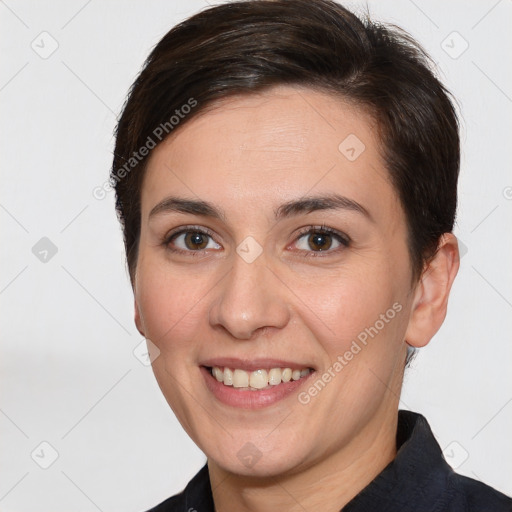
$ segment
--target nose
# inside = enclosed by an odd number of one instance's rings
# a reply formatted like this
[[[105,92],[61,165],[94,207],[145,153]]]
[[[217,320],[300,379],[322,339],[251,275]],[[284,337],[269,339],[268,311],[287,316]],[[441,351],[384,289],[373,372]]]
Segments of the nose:
[[[252,263],[248,263],[235,254],[232,269],[216,288],[217,293],[212,302],[209,313],[209,321],[212,328],[225,330],[234,338],[241,340],[250,340],[259,332],[265,332],[271,329],[281,329],[286,326],[290,318],[290,314],[283,285],[266,265],[264,258],[262,256]]]

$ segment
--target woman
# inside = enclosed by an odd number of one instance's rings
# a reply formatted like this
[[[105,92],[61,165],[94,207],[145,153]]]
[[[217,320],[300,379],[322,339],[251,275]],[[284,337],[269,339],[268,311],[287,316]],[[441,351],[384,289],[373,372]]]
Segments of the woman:
[[[153,511],[196,511],[321,510],[325,511],[412,510],[422,511],[511,510],[512,500],[484,484],[455,474],[446,463],[424,417],[397,409],[408,354],[428,343],[444,321],[449,293],[459,265],[458,244],[453,234],[459,165],[458,121],[446,91],[428,68],[426,55],[405,33],[360,20],[338,4],[325,0],[259,0],[224,4],[199,13],[171,30],[154,49],[132,88],[118,126],[112,176],[134,294],[136,327],[148,340],[154,372],[163,393],[180,422],[209,460],[183,492],[156,507]]]

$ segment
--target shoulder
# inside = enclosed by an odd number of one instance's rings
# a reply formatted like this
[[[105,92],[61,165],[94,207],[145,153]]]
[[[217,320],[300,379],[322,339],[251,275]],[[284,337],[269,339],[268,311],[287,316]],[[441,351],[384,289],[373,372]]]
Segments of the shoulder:
[[[512,499],[499,491],[481,482],[468,477],[453,473],[451,480],[453,495],[452,504],[458,503],[456,507],[448,507],[448,510],[471,512],[482,512],[486,511],[499,512],[512,512]]]
[[[214,512],[213,501],[207,465],[205,465],[193,478],[182,492],[171,497],[146,512]]]
[[[183,511],[183,504],[182,493],[181,493],[169,498],[158,505],[154,507],[146,512],[168,512]]]

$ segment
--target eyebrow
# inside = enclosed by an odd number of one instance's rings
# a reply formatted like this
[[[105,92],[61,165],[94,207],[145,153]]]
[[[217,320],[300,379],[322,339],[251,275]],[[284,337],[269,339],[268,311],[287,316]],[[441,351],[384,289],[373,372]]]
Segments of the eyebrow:
[[[308,196],[287,202],[281,205],[274,211],[275,217],[278,220],[297,215],[311,213],[315,211],[330,210],[337,210],[342,209],[359,213],[371,220],[373,220],[368,210],[361,204],[351,199],[340,195],[335,194],[326,196]],[[202,200],[186,199],[175,197],[167,197],[153,207],[149,215],[149,218],[163,213],[176,212],[221,219],[225,218],[225,213],[212,204]]]

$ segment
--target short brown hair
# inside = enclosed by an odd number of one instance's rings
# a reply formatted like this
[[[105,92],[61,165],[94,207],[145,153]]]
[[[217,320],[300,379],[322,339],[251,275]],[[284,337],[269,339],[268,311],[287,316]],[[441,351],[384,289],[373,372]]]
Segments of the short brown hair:
[[[138,153],[151,139],[155,145],[164,139],[155,140],[154,132],[171,134],[218,99],[261,91],[272,86],[288,84],[300,85],[337,95],[360,106],[374,117],[379,128],[382,155],[406,216],[408,227],[408,243],[414,278],[420,275],[425,263],[435,253],[441,234],[452,231],[456,212],[459,165],[459,139],[457,118],[448,93],[430,69],[428,56],[411,37],[396,27],[387,27],[358,17],[340,5],[330,0],[251,0],[227,3],[204,10],[171,29],[154,48],[130,91],[117,127],[111,181],[116,191],[116,208],[123,230],[129,272],[133,284],[137,259],[141,220],[140,202],[142,181],[147,157]],[[183,106],[190,105],[194,103],[185,116]],[[180,120],[173,124],[171,116]]]

